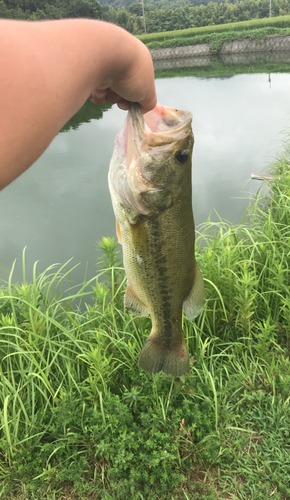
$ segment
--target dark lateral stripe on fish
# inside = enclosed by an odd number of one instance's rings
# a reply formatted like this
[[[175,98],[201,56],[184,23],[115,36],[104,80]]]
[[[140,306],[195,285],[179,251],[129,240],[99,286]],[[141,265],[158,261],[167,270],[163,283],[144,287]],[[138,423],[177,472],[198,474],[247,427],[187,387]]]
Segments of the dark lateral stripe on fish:
[[[172,341],[173,334],[172,327],[172,323],[170,320],[171,314],[170,293],[169,288],[167,282],[166,275],[168,270],[166,266],[167,262],[167,258],[162,252],[162,240],[163,242],[162,233],[162,228],[159,223],[157,216],[154,220],[154,224],[155,225],[151,224],[151,233],[153,237],[154,245],[154,252],[157,254],[156,261],[158,272],[157,280],[159,287],[160,292],[162,299],[162,306],[159,312],[159,315],[163,320],[164,331],[165,344],[163,339],[162,345],[166,348],[170,349]]]

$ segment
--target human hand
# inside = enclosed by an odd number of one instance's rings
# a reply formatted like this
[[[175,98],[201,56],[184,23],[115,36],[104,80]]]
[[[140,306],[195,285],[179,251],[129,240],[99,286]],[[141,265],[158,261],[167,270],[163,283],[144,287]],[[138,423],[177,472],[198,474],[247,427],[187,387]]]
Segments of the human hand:
[[[154,79],[154,69],[152,59],[149,51],[144,44],[131,35],[125,32],[126,39],[129,35],[129,51],[128,44],[124,44],[124,50],[122,54],[122,65],[118,69],[112,60],[109,77],[112,81],[109,88],[99,88],[94,90],[91,96],[91,101],[95,104],[99,105],[107,102],[111,104],[117,103],[119,109],[128,110],[130,102],[138,102],[143,113],[148,112],[156,106],[157,100]]]
[[[136,38],[118,26],[97,20],[81,19],[71,19],[39,22],[4,20],[0,20],[0,40],[1,44],[0,57],[0,66],[6,69],[0,80],[0,159],[0,190],[32,165],[48,146],[61,128],[83,105],[90,95],[93,102],[100,104],[105,102],[116,103],[123,109],[128,109],[130,102],[138,102],[144,113],[154,108],[156,104],[153,63],[148,49]]]

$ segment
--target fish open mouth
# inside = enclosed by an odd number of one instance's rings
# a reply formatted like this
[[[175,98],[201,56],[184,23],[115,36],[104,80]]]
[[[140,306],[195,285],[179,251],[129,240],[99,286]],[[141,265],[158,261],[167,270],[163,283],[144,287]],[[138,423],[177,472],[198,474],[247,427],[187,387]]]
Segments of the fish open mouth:
[[[138,104],[131,104],[128,115],[128,146],[131,139],[137,145],[139,141],[143,141],[146,145],[151,147],[174,143],[188,135],[192,120],[192,115],[190,112],[167,107],[158,104],[154,109],[143,116]]]

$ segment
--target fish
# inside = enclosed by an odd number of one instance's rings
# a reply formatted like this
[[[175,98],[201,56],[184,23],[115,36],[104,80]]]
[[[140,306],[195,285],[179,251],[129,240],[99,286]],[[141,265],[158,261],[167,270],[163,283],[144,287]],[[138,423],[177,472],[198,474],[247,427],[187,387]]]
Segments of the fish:
[[[182,309],[188,319],[194,319],[202,310],[205,303],[205,292],[203,279],[195,259],[195,232],[192,202],[191,160],[194,140],[191,126],[192,116],[190,112],[163,106],[159,104],[151,111],[143,115],[138,103],[131,103],[123,127],[117,135],[109,170],[109,187],[116,220],[117,241],[122,245],[124,266],[127,279],[127,286],[124,297],[124,304],[127,311],[141,317],[151,315],[152,329],[144,344],[139,357],[138,366],[146,372],[155,374],[161,371],[174,377],[179,377],[189,372],[189,355],[182,327]]]

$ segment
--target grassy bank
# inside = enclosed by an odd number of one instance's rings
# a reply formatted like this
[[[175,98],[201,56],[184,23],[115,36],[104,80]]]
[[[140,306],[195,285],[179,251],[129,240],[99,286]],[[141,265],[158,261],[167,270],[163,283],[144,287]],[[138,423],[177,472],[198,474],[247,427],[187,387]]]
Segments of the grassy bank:
[[[290,35],[290,27],[285,28],[269,27],[262,28],[250,30],[233,31],[217,32],[192,36],[182,37],[175,37],[171,39],[167,39],[160,41],[154,41],[147,43],[147,48],[152,49],[185,46],[189,46],[204,43],[210,44],[211,48],[213,54],[217,54],[221,48],[223,43],[229,41],[248,39],[255,40],[263,40],[274,37]]]
[[[150,319],[133,317],[122,309],[125,279],[116,244],[106,238],[101,242],[103,257],[98,278],[65,298],[61,292],[62,283],[66,280],[69,265],[49,268],[38,276],[35,266],[33,283],[27,283],[24,272],[22,284],[13,284],[13,273],[0,292],[0,495],[2,499],[125,499],[161,500],[265,499],[280,500],[290,498],[290,357],[290,295],[289,291],[290,211],[289,155],[287,151],[273,170],[277,179],[270,185],[271,197],[257,196],[242,225],[234,226],[223,221],[218,224],[206,223],[197,233],[197,259],[205,281],[207,300],[204,310],[195,321],[184,320],[184,330],[191,357],[191,372],[177,380],[162,374],[152,376],[138,370],[137,361],[141,347],[150,330]],[[93,305],[84,306],[87,297],[93,295]]]
[[[273,37],[290,35],[290,16],[281,16],[276,18],[254,19],[254,20],[195,28],[143,35],[137,36],[141,41],[146,44],[149,49],[154,49],[171,47],[188,46],[204,43],[210,44],[213,54],[217,54],[224,42],[244,39],[261,40]]]
[[[213,25],[202,27],[196,27],[183,30],[179,30],[147,34],[137,36],[141,41],[147,45],[152,42],[159,42],[176,38],[193,38],[191,37],[206,35],[214,33],[224,33],[228,32],[254,30],[268,27],[281,28],[286,28],[290,27],[290,15],[260,19],[255,19],[233,23],[229,23],[217,25]]]

